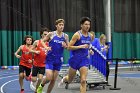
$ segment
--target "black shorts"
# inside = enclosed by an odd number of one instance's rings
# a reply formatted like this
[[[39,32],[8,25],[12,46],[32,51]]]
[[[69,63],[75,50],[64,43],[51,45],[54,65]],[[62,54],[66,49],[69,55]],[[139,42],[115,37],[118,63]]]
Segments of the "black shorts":
[[[33,66],[32,72],[32,76],[37,76],[37,74],[41,74],[44,75],[45,73],[45,67],[41,67]]]
[[[29,68],[25,66],[19,65],[19,74],[22,73],[24,73],[25,71],[27,78],[29,76],[31,72],[31,68]]]

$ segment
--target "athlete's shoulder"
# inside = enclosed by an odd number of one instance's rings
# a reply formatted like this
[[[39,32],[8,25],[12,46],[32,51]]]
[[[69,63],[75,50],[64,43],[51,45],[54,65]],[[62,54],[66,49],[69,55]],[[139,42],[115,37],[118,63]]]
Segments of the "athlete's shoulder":
[[[80,39],[80,35],[78,31],[76,32],[75,32],[72,38],[76,39],[77,40],[78,40]]]
[[[21,45],[19,48],[22,50],[25,45]]]
[[[77,30],[74,34],[74,35],[79,36],[80,36],[79,30],[78,32]]]
[[[95,37],[94,36],[94,35],[88,32],[91,38],[91,41],[93,41]]]
[[[77,33],[76,31],[74,35],[78,37],[80,37],[80,31],[77,31]]]

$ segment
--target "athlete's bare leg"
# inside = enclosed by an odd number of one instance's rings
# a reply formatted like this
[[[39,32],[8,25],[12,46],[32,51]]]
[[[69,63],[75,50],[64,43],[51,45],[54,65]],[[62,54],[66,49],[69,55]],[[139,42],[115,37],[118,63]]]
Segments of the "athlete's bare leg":
[[[82,67],[79,69],[80,73],[80,78],[81,82],[80,89],[80,93],[86,93],[86,79],[88,72],[88,68],[84,66],[85,67]]]
[[[55,70],[54,72],[53,70],[53,75],[49,85],[48,88],[47,93],[51,93],[52,90],[55,84],[55,82],[57,78],[59,72]]]
[[[65,80],[64,78],[64,82],[66,82],[71,83],[73,80],[76,74],[76,71],[78,71],[70,67],[69,69],[68,76],[67,76]]]
[[[37,89],[41,83],[43,79],[43,74],[38,74],[38,80],[36,86],[36,92],[37,90]]]
[[[24,73],[20,73],[19,76],[19,81],[20,87],[22,90],[23,88],[24,90],[23,85]]]

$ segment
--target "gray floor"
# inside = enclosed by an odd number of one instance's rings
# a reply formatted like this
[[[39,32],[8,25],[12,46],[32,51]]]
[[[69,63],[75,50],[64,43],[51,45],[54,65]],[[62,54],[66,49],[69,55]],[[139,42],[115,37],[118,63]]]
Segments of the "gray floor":
[[[109,79],[109,83],[113,86],[106,86],[106,87],[104,90],[102,87],[98,86],[99,87],[94,87],[88,90],[87,93],[110,93],[108,92],[113,93],[140,93],[140,77],[124,77],[118,76],[117,87],[117,88],[121,88],[121,90],[111,90],[109,89],[114,87],[114,75],[112,75],[114,74],[110,75]],[[73,83],[69,85],[69,89],[66,90],[64,87],[66,86],[63,86],[60,88],[57,87],[58,82],[60,79],[59,77],[58,80],[56,83],[55,87],[52,92],[53,93],[79,93],[79,86],[81,85]],[[120,71],[119,74],[133,73],[138,74],[140,75],[140,72],[138,71]],[[47,87],[48,86],[45,86],[44,91],[46,91]]]

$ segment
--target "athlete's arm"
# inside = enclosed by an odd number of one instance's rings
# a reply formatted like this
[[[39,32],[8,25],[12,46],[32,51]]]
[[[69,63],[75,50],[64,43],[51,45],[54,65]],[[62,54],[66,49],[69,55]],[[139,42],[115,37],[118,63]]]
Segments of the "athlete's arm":
[[[29,63],[33,63],[34,59],[34,53],[32,53],[32,57],[28,60]],[[31,49],[32,49],[36,50],[34,49],[37,48],[32,45]],[[39,52],[40,54],[40,51]]]
[[[107,45],[105,45],[103,49],[103,51],[104,51],[108,52],[109,46]]]
[[[90,46],[86,44],[82,45],[76,46],[73,45],[77,42],[76,41],[80,39],[80,36],[78,32],[76,32],[73,36],[69,44],[68,45],[68,49],[71,50],[76,50],[82,48],[88,48]]]
[[[37,47],[38,41],[37,39],[36,42],[35,40],[32,46],[32,49],[35,49]]]
[[[95,37],[94,35],[90,33],[91,37],[91,41],[92,43]]]
[[[94,53],[94,51],[92,49],[92,43],[94,39],[95,38],[93,34],[90,33],[91,38],[91,42],[89,48],[89,52],[92,56]]]
[[[49,32],[45,38],[43,38],[42,42],[41,42],[43,46],[47,51],[51,50],[51,47],[46,46],[45,41],[49,41],[50,40],[53,33],[51,32]]]
[[[18,54],[21,50],[22,48],[22,44],[15,53],[15,56],[18,58],[22,57]]]
[[[49,41],[53,33],[51,32],[50,32],[44,37],[46,38],[43,38],[44,43],[45,41]]]
[[[31,49],[28,50],[32,53],[34,53],[39,54],[40,52],[41,51],[36,51],[35,48],[37,47],[38,41],[37,39],[35,42],[34,40],[34,42]]]
[[[89,50],[92,49],[92,43],[94,39],[95,38],[93,34],[90,33],[91,38],[90,47],[89,45]]]
[[[69,37],[66,33],[65,36],[65,40],[67,41],[63,42],[62,41],[62,46],[67,49],[68,47],[69,41]]]

